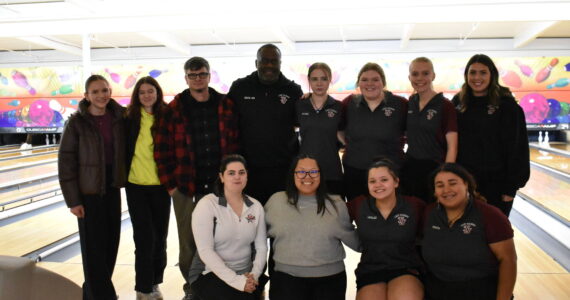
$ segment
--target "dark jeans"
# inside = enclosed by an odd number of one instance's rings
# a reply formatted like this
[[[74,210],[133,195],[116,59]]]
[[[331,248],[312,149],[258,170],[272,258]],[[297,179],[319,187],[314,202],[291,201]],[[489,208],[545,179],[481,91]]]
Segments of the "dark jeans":
[[[179,245],[179,268],[185,281],[183,288],[186,293],[191,293],[190,286],[188,282],[188,276],[192,260],[196,252],[196,247],[191,227],[192,215],[195,205],[192,197],[184,194],[177,190],[172,196],[175,215],[177,224]]]
[[[144,293],[148,293],[152,292],[152,286],[163,282],[163,276],[167,261],[167,255],[166,251],[171,202],[169,194],[163,186],[159,185],[155,185],[147,186],[127,183],[126,189],[127,201],[133,229],[133,237],[135,244],[135,263],[136,281],[135,290]]]
[[[345,165],[344,168],[344,174],[343,178],[344,184],[344,190],[346,198],[349,202],[358,196],[363,195],[369,195],[367,183],[367,178],[368,174],[367,170],[358,169]]]
[[[220,279],[212,272],[205,275],[200,275],[196,281],[192,283],[192,289],[195,295],[201,300],[254,300],[259,299],[262,287],[260,285],[254,293],[249,293],[238,290],[230,286]]]
[[[112,278],[117,256],[120,237],[121,223],[121,201],[120,192],[118,188],[107,186],[105,195],[83,195],[82,199],[86,217],[78,219],[79,232],[84,276],[85,280],[83,284],[83,300],[97,300],[116,299],[116,292],[112,282]]]
[[[346,271],[329,276],[321,277],[296,277],[276,270],[271,277],[270,283],[269,298],[272,300],[288,300],[292,299],[299,300],[320,300],[324,299],[331,300],[344,300],[345,298],[347,284]]]

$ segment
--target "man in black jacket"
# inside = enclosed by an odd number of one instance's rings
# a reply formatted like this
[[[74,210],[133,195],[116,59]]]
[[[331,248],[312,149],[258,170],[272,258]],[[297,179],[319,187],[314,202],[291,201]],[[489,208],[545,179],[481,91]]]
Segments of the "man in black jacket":
[[[239,117],[239,127],[241,148],[248,164],[248,184],[245,192],[264,204],[273,193],[284,190],[287,171],[292,158],[298,153],[298,143],[294,130],[296,122],[295,111],[295,103],[302,95],[301,87],[284,76],[280,71],[281,61],[281,53],[278,47],[272,44],[266,44],[258,49],[257,56],[255,63],[257,71],[245,77],[234,81],[229,91],[228,96],[235,101]]]

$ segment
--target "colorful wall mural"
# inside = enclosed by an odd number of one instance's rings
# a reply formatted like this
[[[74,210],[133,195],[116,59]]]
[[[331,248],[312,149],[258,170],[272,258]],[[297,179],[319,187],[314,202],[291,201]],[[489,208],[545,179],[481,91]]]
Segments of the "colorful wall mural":
[[[48,133],[61,132],[66,119],[76,110],[79,102],[83,97],[82,67],[31,67],[27,68],[0,68],[0,133],[23,133],[27,132]],[[512,90],[524,111],[529,129],[568,129],[570,121],[570,56],[568,57],[503,57],[493,59],[500,69],[501,83]],[[387,79],[387,88],[398,95],[409,96],[412,91],[407,77],[409,60],[395,59],[384,60],[372,55],[324,55],[317,58],[328,63],[333,70],[333,75],[330,93],[339,100],[356,91],[355,81],[360,67],[368,61],[378,62],[384,69]],[[138,78],[145,76],[151,76],[157,79],[161,85],[168,101],[187,87],[184,80],[183,61],[178,63],[111,65],[107,66],[93,67],[92,73],[104,75],[111,84],[114,99],[126,106],[129,102],[132,89]],[[241,57],[209,59],[211,66],[211,86],[225,94],[233,81],[254,71],[254,59]],[[449,99],[458,92],[463,83],[463,73],[467,58],[433,58],[436,74],[434,84],[435,90],[443,92]],[[309,91],[306,73],[310,65],[316,58],[303,55],[283,58],[282,70],[285,75],[302,85],[304,91]]]

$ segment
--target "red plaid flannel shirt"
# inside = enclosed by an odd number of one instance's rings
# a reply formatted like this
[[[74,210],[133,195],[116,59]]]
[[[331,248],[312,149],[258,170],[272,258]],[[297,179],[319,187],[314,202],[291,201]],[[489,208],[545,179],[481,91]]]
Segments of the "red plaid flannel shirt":
[[[178,94],[169,104],[169,111],[162,119],[159,124],[155,139],[154,157],[158,168],[158,175],[161,183],[169,190],[176,188],[189,196],[193,195],[195,191],[194,178],[196,177],[195,162],[195,154],[192,150],[192,136],[190,130],[190,124],[188,118],[184,113],[181,102],[181,94]],[[211,93],[211,95],[219,95],[218,115],[220,135],[220,147],[222,156],[238,152],[238,131],[237,114],[234,109],[234,102],[224,94]]]

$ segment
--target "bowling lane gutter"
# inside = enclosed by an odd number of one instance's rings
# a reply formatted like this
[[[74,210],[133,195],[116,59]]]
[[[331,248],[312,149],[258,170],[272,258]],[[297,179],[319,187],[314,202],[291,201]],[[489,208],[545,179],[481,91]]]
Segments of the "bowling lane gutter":
[[[559,180],[563,181],[567,183],[570,183],[570,174],[568,174],[542,164],[532,161],[531,160],[530,164],[532,168],[535,168],[547,173],[549,175]]]
[[[556,154],[563,156],[567,158],[570,158],[570,152],[566,151],[551,147],[545,147],[536,145],[531,143],[530,145],[529,143],[529,147],[544,151]]]
[[[34,147],[27,149],[17,149],[2,151],[0,151],[0,154],[5,154],[22,152],[27,151],[33,151],[45,149],[54,148],[58,148],[59,146],[59,144],[50,144],[52,145],[47,145]],[[41,153],[45,153],[47,152],[43,152]],[[53,150],[56,151],[58,150]]]

